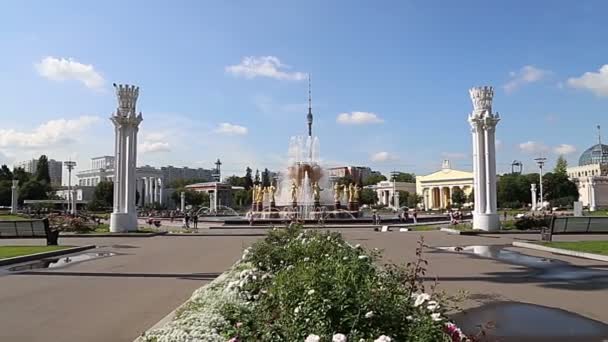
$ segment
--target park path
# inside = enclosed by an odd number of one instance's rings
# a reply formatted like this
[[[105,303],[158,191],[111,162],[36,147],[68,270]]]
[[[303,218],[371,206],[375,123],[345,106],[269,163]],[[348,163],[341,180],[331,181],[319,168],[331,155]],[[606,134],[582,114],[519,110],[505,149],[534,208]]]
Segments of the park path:
[[[131,341],[189,298],[194,290],[213,279],[236,261],[244,248],[254,241],[255,237],[159,237],[148,238],[109,238],[63,239],[61,243],[77,245],[93,244],[104,246],[99,250],[116,252],[121,255],[79,263],[63,268],[0,275],[0,341],[58,341],[67,342],[98,341]],[[40,244],[42,240],[1,240],[1,244]]]

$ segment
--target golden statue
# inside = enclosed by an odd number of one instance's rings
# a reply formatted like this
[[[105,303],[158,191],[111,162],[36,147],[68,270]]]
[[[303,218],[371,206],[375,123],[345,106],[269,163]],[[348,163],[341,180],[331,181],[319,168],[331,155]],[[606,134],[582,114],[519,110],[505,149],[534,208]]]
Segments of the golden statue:
[[[298,188],[295,182],[296,181],[293,181],[291,187],[291,192],[292,202],[296,203],[297,201],[297,190]]]
[[[252,202],[255,203],[256,203],[257,195],[257,185],[255,185],[251,188],[252,190]]]
[[[261,203],[263,202],[264,191],[261,185],[257,185],[257,191],[256,202]]]
[[[342,198],[343,186],[337,183],[334,186],[334,201],[336,202],[340,202],[341,198]]]
[[[275,202],[275,198],[276,188],[274,185],[270,185],[267,189],[268,189],[269,193],[270,202],[273,203]]]
[[[354,188],[354,193],[353,197],[355,202],[357,202],[359,201],[361,188],[359,186],[355,185]]]
[[[344,185],[344,189],[345,197],[346,201],[350,201],[351,197],[351,187],[348,185]]]
[[[324,190],[320,188],[318,182],[314,182],[312,186],[314,201],[319,202],[320,200],[320,191]]]

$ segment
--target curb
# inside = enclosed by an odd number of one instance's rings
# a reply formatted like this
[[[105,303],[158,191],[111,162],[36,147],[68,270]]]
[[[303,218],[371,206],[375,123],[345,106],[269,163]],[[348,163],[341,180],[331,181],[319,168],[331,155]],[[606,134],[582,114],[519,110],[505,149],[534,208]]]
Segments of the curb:
[[[54,251],[44,252],[9,258],[4,259],[0,260],[0,266],[4,266],[19,263],[31,261],[36,260],[68,254],[79,252],[90,249],[96,248],[95,244],[83,246],[63,249]]]
[[[189,303],[191,298],[189,297],[188,299],[179,306],[173,310],[152,326],[146,329],[141,335],[136,338],[135,338],[133,342],[144,342],[143,337],[146,332],[154,330],[160,328],[164,326],[173,320],[176,316],[178,311],[184,307]]]
[[[93,233],[87,234],[80,233],[68,234],[65,235],[61,234],[58,236],[61,238],[88,238],[111,237],[151,237],[168,234],[166,232],[153,232],[149,233],[109,233],[97,234]]]
[[[472,236],[483,235],[490,235],[495,234],[499,235],[522,234],[540,234],[540,230],[524,230],[526,231],[518,230],[504,230],[494,231],[472,230],[468,230],[462,231],[450,228],[442,228],[439,230],[449,234],[460,235]]]
[[[601,261],[608,262],[608,256],[590,253],[584,252],[573,251],[559,248],[551,247],[544,246],[532,243],[528,243],[515,241],[511,244],[516,247],[527,248],[541,251],[550,252],[556,254],[564,255],[582,258]]]
[[[190,237],[194,236],[209,237],[232,237],[230,236],[239,237],[247,236],[258,237],[265,236],[268,234],[264,232],[254,233],[224,233],[220,232],[216,233],[172,233],[170,232],[166,234],[166,236],[177,237]]]

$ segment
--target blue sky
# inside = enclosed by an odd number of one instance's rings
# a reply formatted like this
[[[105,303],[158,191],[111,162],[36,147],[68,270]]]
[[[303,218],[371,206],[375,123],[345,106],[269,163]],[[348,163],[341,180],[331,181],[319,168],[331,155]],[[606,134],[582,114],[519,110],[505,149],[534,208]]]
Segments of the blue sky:
[[[472,108],[467,89],[477,85],[493,85],[496,89],[494,108],[503,118],[497,129],[499,171],[507,171],[512,160],[523,160],[525,170],[533,171],[532,159],[543,153],[552,163],[561,151],[573,165],[582,151],[597,141],[595,126],[599,124],[608,129],[608,65],[608,56],[606,14],[608,4],[601,1],[502,1],[310,1],[305,2],[287,1],[107,1],[99,2],[37,1],[3,3],[0,12],[0,119],[0,162],[10,163],[45,153],[55,159],[77,159],[80,169],[86,168],[90,157],[113,153],[113,128],[108,118],[117,105],[111,83],[132,83],[141,86],[139,105],[145,119],[141,126],[140,164],[211,167],[215,158],[222,158],[227,173],[241,173],[245,166],[278,170],[284,167],[289,136],[305,133],[307,90],[306,74],[312,73],[314,129],[321,142],[321,155],[326,165],[350,164],[367,165],[385,172],[394,169],[422,174],[436,170],[447,157],[456,168],[471,169],[471,140],[467,116]]]

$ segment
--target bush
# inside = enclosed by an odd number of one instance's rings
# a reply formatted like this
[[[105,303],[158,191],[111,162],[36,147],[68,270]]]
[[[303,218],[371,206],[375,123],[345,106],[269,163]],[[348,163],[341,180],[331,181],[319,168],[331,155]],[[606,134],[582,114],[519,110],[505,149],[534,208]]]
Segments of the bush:
[[[523,230],[536,229],[540,229],[544,227],[549,227],[551,221],[551,217],[526,216],[520,218],[515,221],[515,228],[518,229]]]
[[[95,227],[92,222],[87,219],[80,217],[75,217],[60,215],[51,215],[47,218],[49,218],[50,228],[53,230],[57,230],[65,232],[75,232],[82,233],[94,231]]]
[[[414,263],[403,266],[390,265],[380,269],[375,263],[380,255],[377,250],[367,251],[359,246],[351,246],[337,233],[304,231],[298,228],[271,231],[265,240],[258,242],[244,252],[243,259],[209,288],[195,294],[191,308],[180,314],[178,320],[170,326],[144,336],[152,341],[163,341],[165,336],[179,336],[182,340],[230,341],[330,341],[345,337],[344,341],[462,341],[464,337],[457,328],[446,320],[445,315],[448,306],[441,296],[425,294],[422,282],[426,263],[421,257]],[[209,331],[217,331],[217,337],[208,337]],[[416,252],[421,255],[422,243]],[[193,327],[193,322],[201,323]]]

